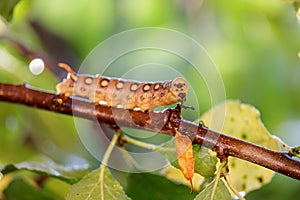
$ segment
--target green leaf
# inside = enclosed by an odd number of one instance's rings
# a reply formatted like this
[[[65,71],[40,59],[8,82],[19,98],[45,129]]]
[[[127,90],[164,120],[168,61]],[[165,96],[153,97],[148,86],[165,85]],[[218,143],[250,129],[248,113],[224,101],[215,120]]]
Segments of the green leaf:
[[[218,161],[218,160],[215,155],[212,154],[210,150],[197,144],[194,144],[193,147],[193,151],[194,155],[195,165],[194,169],[196,173],[198,173],[206,178],[213,177],[216,170],[216,165]]]
[[[213,181],[203,190],[196,196],[195,200],[231,200],[232,198],[230,193],[227,189],[224,183],[220,178],[217,186],[214,191],[214,188],[215,180]],[[212,195],[214,194],[213,198],[211,198],[211,194]]]
[[[104,196],[105,197],[101,198],[100,185],[101,182],[99,174],[100,174],[100,168],[98,169],[93,171],[87,175],[80,181],[72,186],[66,196],[66,200],[99,200],[97,199],[114,200],[125,199],[129,200],[130,198],[126,196],[126,195],[122,187],[119,182],[115,180],[107,169],[105,169],[104,176]]]
[[[264,126],[260,119],[260,112],[252,106],[240,103],[239,101],[228,101],[216,106],[211,110],[203,115],[201,119],[206,125],[219,132],[253,143],[278,151],[279,149],[277,142],[273,138]],[[268,169],[240,159],[229,157],[229,175],[232,185],[239,191],[248,192],[257,189],[261,187],[272,179],[274,172]],[[222,128],[212,128],[215,127],[221,127],[215,124],[223,122]]]
[[[16,5],[20,0],[1,0],[0,3],[0,14],[8,21],[10,21],[12,17],[13,11],[13,10]]]
[[[55,195],[54,194],[44,190],[34,187],[27,182],[21,179],[14,179],[3,192],[5,197],[5,199],[10,200],[21,200],[19,199],[26,200],[31,200],[35,199],[42,200],[54,200],[61,199]]]
[[[4,175],[8,173],[9,173],[20,170],[25,170],[37,173],[38,174],[44,175],[57,178],[70,184],[74,184],[74,183],[78,182],[79,178],[86,174],[88,169],[88,165],[72,166],[65,166],[59,165],[53,162],[52,160],[48,159],[44,159],[44,161],[32,161],[24,162],[16,164],[9,164],[3,167],[0,172]]]
[[[149,200],[164,200],[168,199],[177,200],[192,200],[196,195],[196,193],[190,194],[190,188],[181,184],[177,184],[161,176],[148,173],[137,173],[129,175],[126,189],[126,193],[134,199]]]

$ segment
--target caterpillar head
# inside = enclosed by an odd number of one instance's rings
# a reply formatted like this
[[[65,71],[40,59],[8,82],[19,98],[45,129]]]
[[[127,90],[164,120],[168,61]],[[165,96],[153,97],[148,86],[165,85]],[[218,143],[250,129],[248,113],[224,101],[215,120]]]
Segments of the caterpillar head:
[[[186,80],[181,77],[177,77],[179,78],[174,79],[171,83],[170,91],[176,96],[178,97],[178,102],[179,100],[182,104],[186,99],[186,96],[189,88],[187,83]]]

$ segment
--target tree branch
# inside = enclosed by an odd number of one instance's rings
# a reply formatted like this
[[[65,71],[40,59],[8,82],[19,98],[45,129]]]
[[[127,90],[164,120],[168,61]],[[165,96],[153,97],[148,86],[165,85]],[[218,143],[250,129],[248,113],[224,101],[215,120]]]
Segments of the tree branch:
[[[300,162],[295,160],[283,152],[278,152],[222,134],[209,129],[203,126],[181,119],[179,108],[170,109],[160,112],[151,111],[147,112],[128,110],[117,108],[113,108],[100,105],[95,105],[89,102],[74,98],[67,97],[60,94],[51,93],[34,89],[27,85],[17,85],[0,83],[0,101],[4,101],[21,104],[37,108],[80,117],[90,119],[96,119],[101,122],[115,126],[124,126],[133,128],[142,129],[169,135],[174,135],[174,128],[178,129],[181,133],[186,135],[193,139],[193,143],[199,144],[209,148],[216,152],[219,157],[226,156],[233,156],[265,167],[293,178],[300,180]]]

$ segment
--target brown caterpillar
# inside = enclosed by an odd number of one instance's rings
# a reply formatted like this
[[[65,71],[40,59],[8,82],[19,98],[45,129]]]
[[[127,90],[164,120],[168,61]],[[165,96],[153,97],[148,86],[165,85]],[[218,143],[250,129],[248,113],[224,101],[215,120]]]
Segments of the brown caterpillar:
[[[95,76],[82,74],[76,74],[71,68],[71,67],[64,63],[59,63],[58,66],[64,68],[68,73],[68,77],[56,86],[57,92],[61,94],[78,96],[80,97],[87,98],[94,103],[115,107],[121,107],[127,109],[132,109],[151,110],[155,107],[169,105],[178,102],[182,103],[185,101],[188,90],[188,85],[185,79],[179,77],[175,79],[162,82],[143,82],[127,80],[119,78],[113,78],[96,75]]]

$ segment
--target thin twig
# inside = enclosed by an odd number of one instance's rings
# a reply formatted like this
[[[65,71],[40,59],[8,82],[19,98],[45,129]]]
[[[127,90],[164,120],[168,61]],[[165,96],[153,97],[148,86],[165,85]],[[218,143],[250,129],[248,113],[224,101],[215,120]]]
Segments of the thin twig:
[[[100,188],[100,192],[101,200],[104,200],[104,173],[108,162],[112,152],[117,142],[119,137],[120,137],[120,132],[118,131],[114,136],[111,141],[110,144],[106,150],[106,151],[101,162],[100,170],[99,175]]]
[[[216,199],[215,198],[215,194],[217,190],[216,189],[219,183],[222,170],[225,165],[225,162],[222,162],[217,171],[216,175],[214,179],[214,182],[212,192],[210,195],[210,200]]]
[[[140,147],[142,147],[146,149],[152,150],[156,150],[162,152],[174,152],[175,150],[175,148],[169,147],[164,147],[160,145],[156,145],[148,143],[142,142],[138,140],[125,136],[123,136],[123,140],[125,140],[125,141]]]

